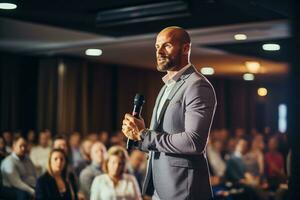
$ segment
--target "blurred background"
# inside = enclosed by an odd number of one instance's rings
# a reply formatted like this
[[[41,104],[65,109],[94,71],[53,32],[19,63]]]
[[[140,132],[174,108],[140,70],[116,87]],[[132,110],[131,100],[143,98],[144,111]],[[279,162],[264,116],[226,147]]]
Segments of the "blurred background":
[[[191,63],[209,79],[215,88],[218,102],[208,146],[208,154],[215,194],[221,199],[252,199],[245,189],[235,185],[226,169],[231,156],[241,144],[242,140],[246,142],[243,161],[248,167],[243,177],[251,174],[247,184],[254,188],[260,199],[288,199],[287,194],[290,160],[289,155],[288,133],[293,131],[289,120],[297,98],[292,103],[290,81],[300,82],[296,77],[297,71],[291,67],[294,44],[292,20],[294,16],[292,2],[281,0],[176,0],[172,1],[144,0],[62,1],[0,0],[0,71],[1,75],[0,88],[0,128],[5,141],[5,135],[22,135],[26,137],[32,134],[32,145],[38,145],[39,132],[49,132],[52,138],[59,133],[68,136],[79,133],[81,139],[95,136],[109,147],[113,144],[123,145],[124,138],[120,132],[123,115],[132,110],[134,94],[139,93],[145,94],[146,102],[143,109],[143,117],[149,126],[155,99],[163,83],[161,78],[164,74],[156,71],[155,49],[154,47],[156,34],[162,29],[168,26],[181,26],[189,32],[192,39]],[[274,151],[278,156],[272,165],[273,156]],[[103,141],[102,132],[106,132]],[[221,159],[215,164],[214,159]]]

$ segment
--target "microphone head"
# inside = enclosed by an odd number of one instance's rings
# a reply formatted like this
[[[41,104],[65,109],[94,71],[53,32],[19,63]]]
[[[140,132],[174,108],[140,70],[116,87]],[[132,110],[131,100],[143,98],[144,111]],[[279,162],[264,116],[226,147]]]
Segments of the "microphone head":
[[[134,105],[136,105],[140,106],[144,104],[145,102],[144,96],[140,94],[136,94],[134,100]]]

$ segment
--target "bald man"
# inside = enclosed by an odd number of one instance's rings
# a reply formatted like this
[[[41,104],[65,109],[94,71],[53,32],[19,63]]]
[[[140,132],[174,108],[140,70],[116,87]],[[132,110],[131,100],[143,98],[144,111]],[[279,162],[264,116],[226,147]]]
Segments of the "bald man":
[[[135,146],[140,150],[149,152],[149,156],[145,181],[143,187],[143,193],[152,196],[152,200],[181,200],[185,199],[194,200],[207,200],[212,198],[212,193],[209,178],[206,155],[206,146],[216,106],[216,97],[213,87],[205,77],[197,71],[190,61],[191,45],[190,35],[183,29],[179,27],[169,27],[162,30],[157,36],[155,45],[157,61],[157,71],[166,72],[166,74],[162,79],[165,84],[162,88],[158,95],[153,112],[150,127],[146,128],[143,119],[138,119],[127,113],[123,119],[122,132],[129,138],[135,141]]]

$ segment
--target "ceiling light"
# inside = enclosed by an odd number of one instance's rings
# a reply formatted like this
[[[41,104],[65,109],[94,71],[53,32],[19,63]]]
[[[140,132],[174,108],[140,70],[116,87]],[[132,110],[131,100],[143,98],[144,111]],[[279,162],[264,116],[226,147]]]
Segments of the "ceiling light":
[[[274,44],[268,43],[270,44],[265,44],[262,46],[263,50],[268,51],[276,51],[280,50],[280,45],[276,44]]]
[[[243,34],[235,34],[234,36],[235,40],[246,40],[247,39],[247,35]]]
[[[213,75],[214,73],[214,69],[211,67],[205,67],[201,68],[201,73],[205,75]]]
[[[0,9],[10,10],[18,8],[17,7],[17,5],[12,3],[0,3]]]
[[[266,96],[268,92],[266,88],[260,87],[262,88],[258,88],[257,92],[259,96]]]
[[[87,49],[85,52],[86,55],[91,56],[98,56],[102,55],[102,50],[100,49]]]
[[[247,61],[246,60],[245,65],[247,69],[250,73],[258,73],[258,72],[260,68],[260,63],[255,61]]]
[[[246,81],[253,81],[255,77],[254,78],[254,74],[249,73],[245,73],[243,76],[243,79]]]

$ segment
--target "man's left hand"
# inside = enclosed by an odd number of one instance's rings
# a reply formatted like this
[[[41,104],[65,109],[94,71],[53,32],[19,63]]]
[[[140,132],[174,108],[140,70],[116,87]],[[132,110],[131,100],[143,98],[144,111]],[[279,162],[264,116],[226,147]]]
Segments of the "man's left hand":
[[[141,140],[140,133],[141,131],[145,129],[145,124],[143,119],[142,118],[138,118],[140,119],[134,117],[130,114],[125,114],[125,115],[122,126],[122,131],[126,137],[132,140]]]

